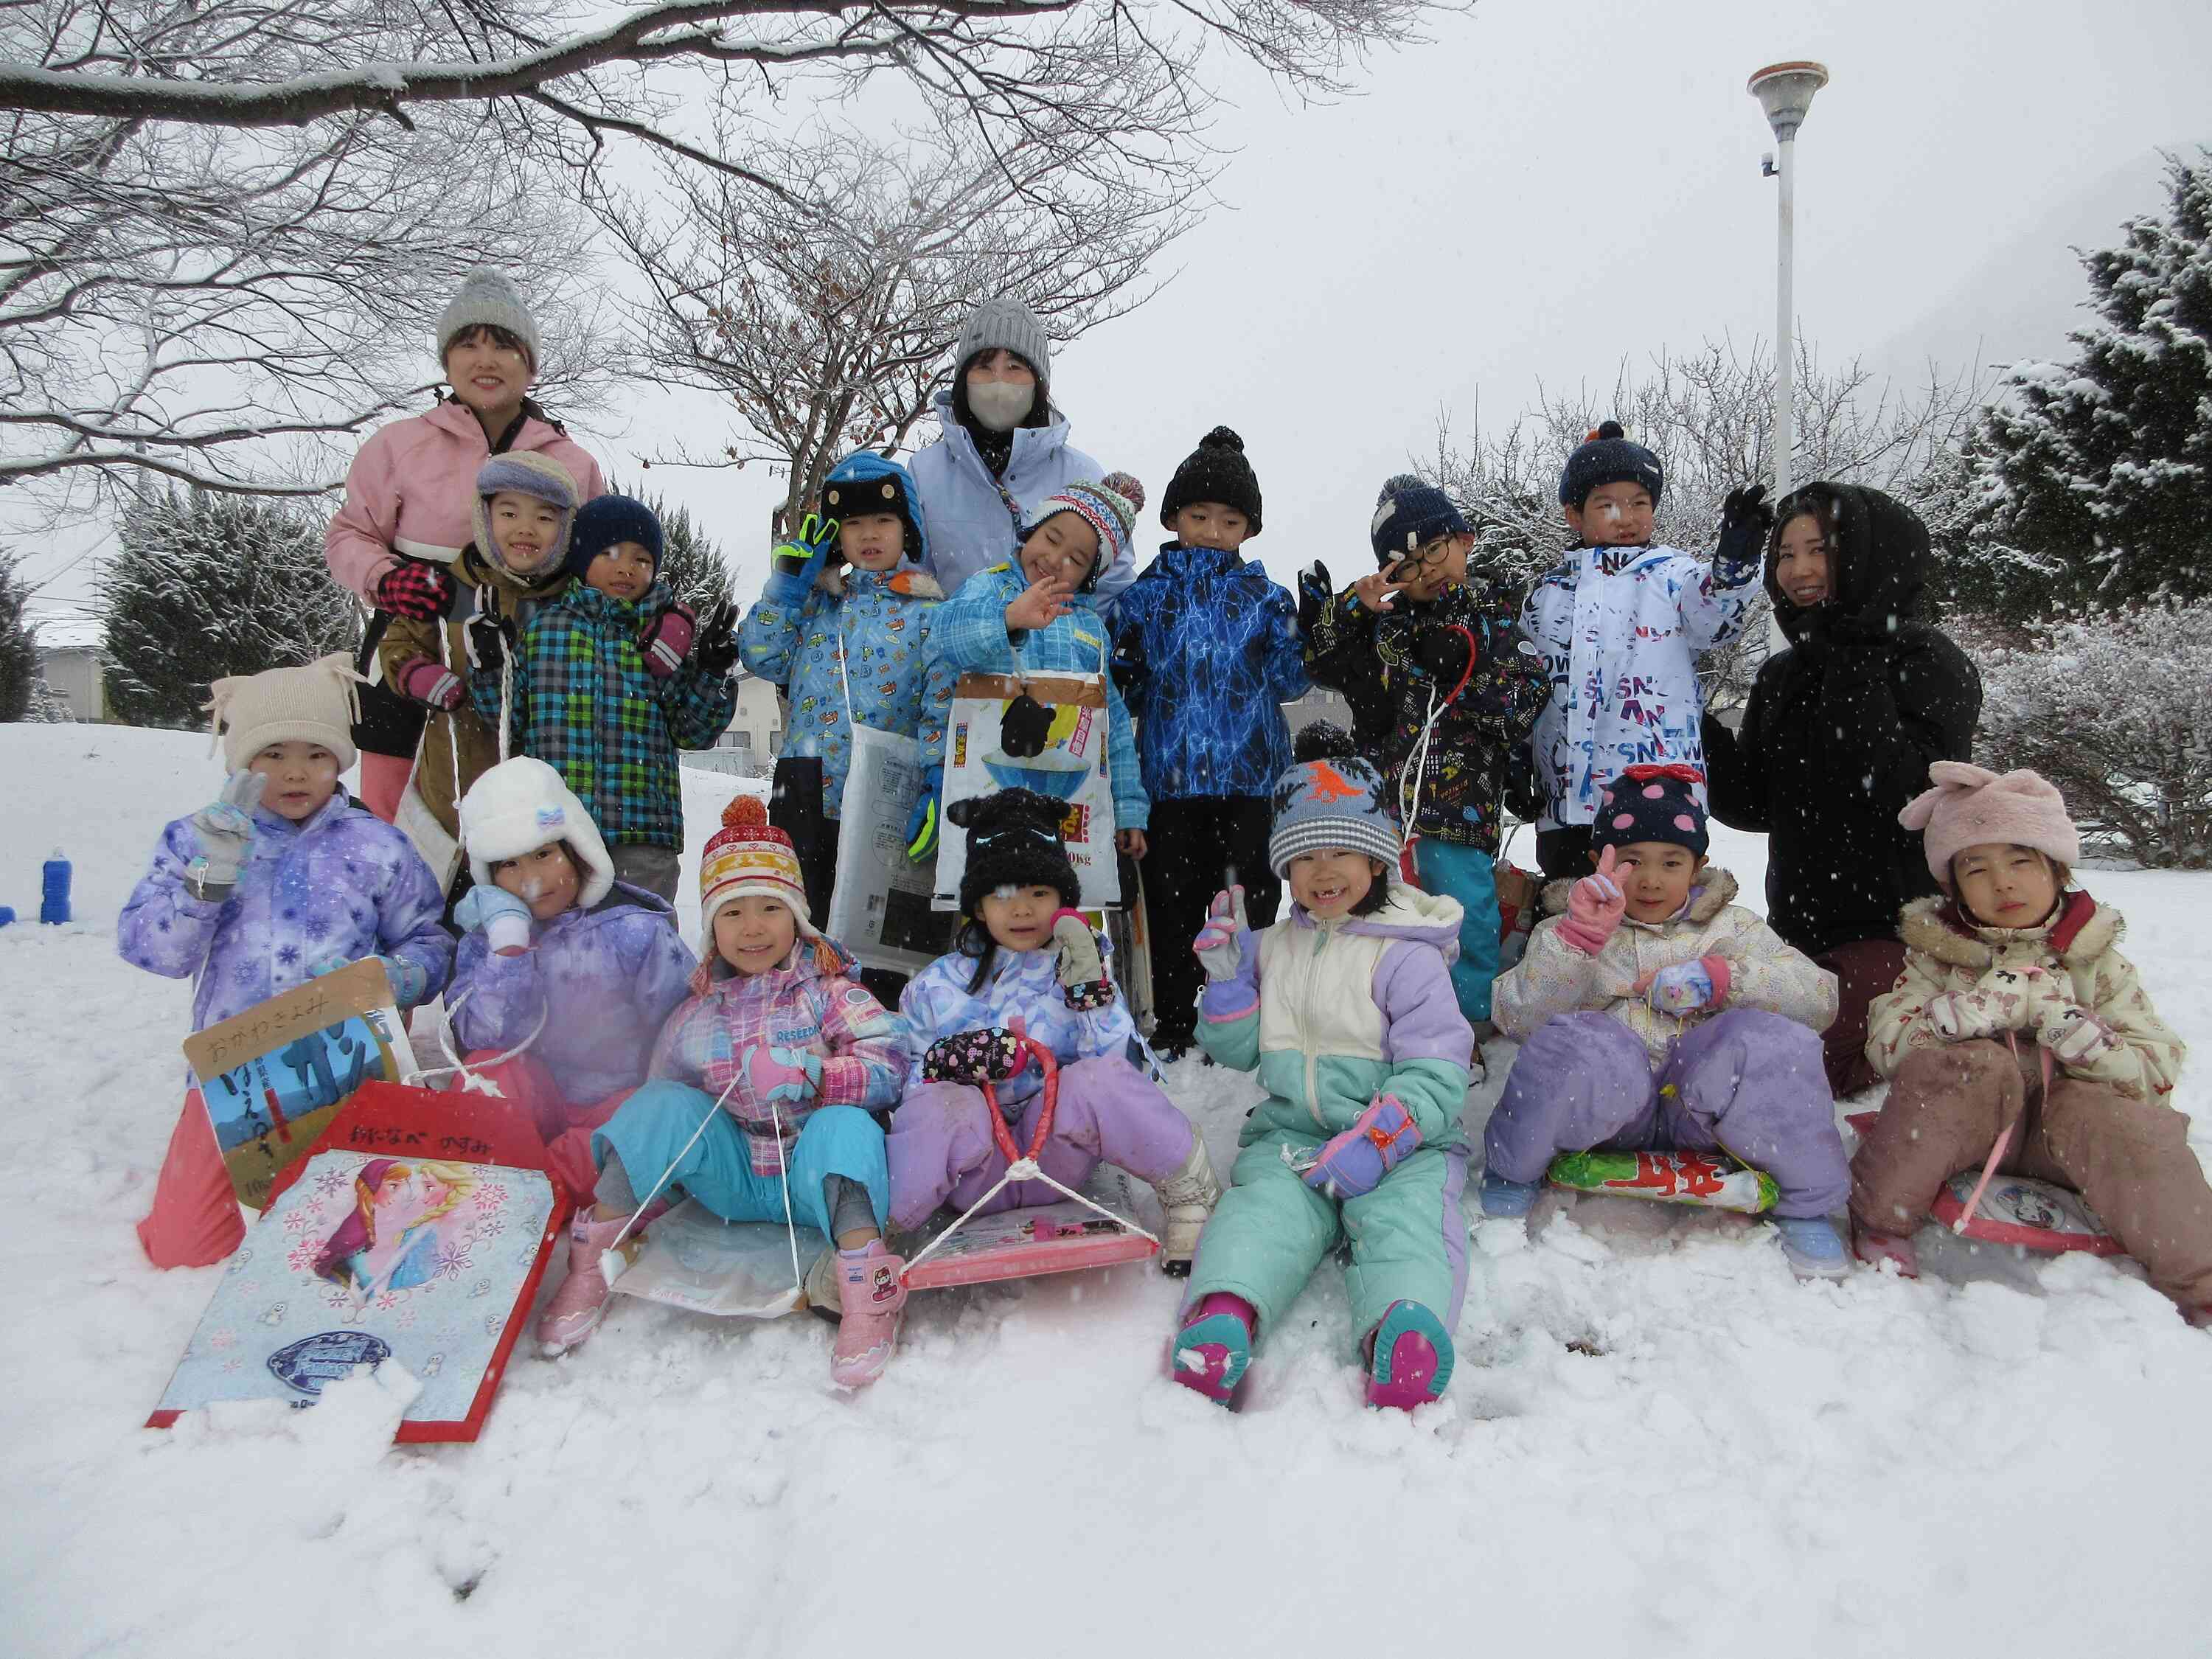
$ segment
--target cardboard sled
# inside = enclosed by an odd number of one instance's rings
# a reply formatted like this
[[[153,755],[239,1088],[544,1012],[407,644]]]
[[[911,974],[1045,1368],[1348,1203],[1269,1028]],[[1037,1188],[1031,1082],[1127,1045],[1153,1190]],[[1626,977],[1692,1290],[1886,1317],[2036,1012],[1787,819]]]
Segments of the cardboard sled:
[[[307,1155],[278,1172],[264,1210],[231,1261],[149,1425],[166,1428],[184,1412],[223,1401],[280,1398],[300,1408],[313,1405],[326,1384],[362,1365],[396,1360],[422,1384],[394,1437],[400,1443],[474,1440],[479,1432],[571,1207],[532,1127],[510,1102],[369,1081],[331,1119]]]
[[[1999,1175],[1992,1179],[1976,1212],[1969,1218],[1966,1208],[1979,1176],[1978,1169],[1956,1172],[1947,1180],[1931,1209],[1936,1220],[1962,1237],[2051,1254],[2080,1250],[2104,1257],[2125,1254],[2121,1245],[2078,1194],[2051,1183],[2026,1177]],[[1850,1115],[1845,1120],[1863,1139],[1872,1131],[1880,1114],[1870,1111]]]

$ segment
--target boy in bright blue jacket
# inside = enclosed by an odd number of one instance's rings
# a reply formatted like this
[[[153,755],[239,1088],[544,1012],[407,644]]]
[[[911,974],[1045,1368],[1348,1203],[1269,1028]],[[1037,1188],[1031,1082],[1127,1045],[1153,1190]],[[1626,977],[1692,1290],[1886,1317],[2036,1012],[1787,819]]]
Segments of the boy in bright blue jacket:
[[[975,573],[938,614],[928,641],[928,665],[961,673],[1028,674],[1080,673],[1101,678],[1108,711],[1108,759],[1117,847],[1133,859],[1146,857],[1150,804],[1143,785],[1129,714],[1112,677],[1110,635],[1091,603],[1097,576],[1126,551],[1144,491],[1136,479],[1117,472],[1097,483],[1079,482],[1045,501],[1025,532],[1018,559]]]
[[[1291,764],[1291,738],[1280,707],[1310,688],[1291,595],[1238,551],[1261,528],[1261,493],[1237,433],[1218,426],[1177,469],[1163,499],[1159,520],[1176,537],[1118,602],[1113,614],[1115,678],[1138,721],[1137,744],[1152,811],[1144,880],[1152,951],[1156,1049],[1172,1058],[1193,1042],[1200,972],[1190,950],[1214,890],[1242,884],[1251,914],[1263,927],[1274,919],[1282,891],[1267,863],[1273,783]]]
[[[928,646],[944,594],[924,568],[928,550],[912,479],[903,465],[864,449],[839,461],[825,479],[820,518],[811,517],[772,556],[772,574],[739,631],[739,655],[749,670],[786,688],[789,711],[784,758],[819,760],[821,821],[781,791],[770,817],[799,849],[810,913],[827,921],[834,884],[843,797],[851,758],[851,723],[918,739],[925,785],[907,831],[915,859],[928,857],[936,841],[935,800],[940,790],[946,726],[957,670],[929,659]]]

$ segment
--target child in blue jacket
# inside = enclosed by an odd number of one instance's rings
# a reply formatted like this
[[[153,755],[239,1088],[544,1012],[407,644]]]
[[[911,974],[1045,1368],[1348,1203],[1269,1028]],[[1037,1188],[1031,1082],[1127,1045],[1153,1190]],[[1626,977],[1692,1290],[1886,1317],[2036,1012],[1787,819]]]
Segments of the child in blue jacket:
[[[1177,469],[1163,499],[1159,520],[1175,537],[1118,602],[1113,614],[1115,678],[1138,720],[1137,745],[1152,810],[1144,879],[1152,954],[1156,1050],[1172,1059],[1192,1044],[1201,974],[1190,950],[1214,890],[1242,884],[1250,914],[1263,927],[1274,919],[1282,887],[1267,866],[1272,787],[1291,763],[1291,737],[1280,707],[1310,688],[1291,595],[1238,551],[1261,527],[1261,490],[1237,433],[1218,426]]]

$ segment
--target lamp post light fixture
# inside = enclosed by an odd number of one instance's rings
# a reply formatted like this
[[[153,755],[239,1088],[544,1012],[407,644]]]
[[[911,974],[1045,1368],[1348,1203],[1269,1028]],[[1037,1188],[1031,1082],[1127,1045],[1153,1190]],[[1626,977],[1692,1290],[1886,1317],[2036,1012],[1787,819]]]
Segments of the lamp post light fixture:
[[[1792,61],[1772,64],[1756,71],[1748,81],[1747,90],[1758,99],[1778,142],[1778,163],[1766,169],[1778,177],[1778,313],[1775,404],[1772,425],[1773,491],[1778,502],[1791,489],[1794,413],[1793,275],[1795,139],[1814,93],[1830,79],[1826,66],[1813,61]]]

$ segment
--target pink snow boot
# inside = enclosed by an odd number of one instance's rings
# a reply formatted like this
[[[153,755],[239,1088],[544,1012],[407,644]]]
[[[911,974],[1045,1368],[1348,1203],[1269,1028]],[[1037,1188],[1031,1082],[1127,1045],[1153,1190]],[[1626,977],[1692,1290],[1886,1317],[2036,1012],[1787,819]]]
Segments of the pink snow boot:
[[[1439,1398],[1449,1381],[1455,1358],[1451,1340],[1435,1315],[1421,1304],[1407,1299],[1391,1304],[1368,1340],[1370,1375],[1365,1395],[1369,1407],[1411,1409]]]
[[[1865,1227],[1854,1218],[1851,1224],[1852,1252],[1861,1262],[1878,1268],[1884,1262],[1893,1263],[1900,1278],[1915,1279],[1917,1276],[1917,1245],[1910,1236],[1884,1233]]]
[[[1212,1292],[1200,1297],[1189,1310],[1170,1351],[1170,1375],[1173,1380],[1226,1407],[1250,1364],[1257,1311],[1244,1299],[1227,1292]]]
[[[570,1224],[568,1275],[545,1306],[535,1329],[544,1357],[554,1358],[584,1342],[602,1318],[611,1288],[601,1267],[600,1257],[622,1231],[628,1217],[623,1214],[607,1221],[593,1220],[590,1206],[580,1209]]]
[[[849,1389],[863,1387],[877,1379],[887,1366],[896,1340],[907,1291],[901,1277],[905,1263],[878,1238],[858,1250],[838,1249],[837,1261],[842,1316],[833,1348],[831,1379],[835,1385]]]

